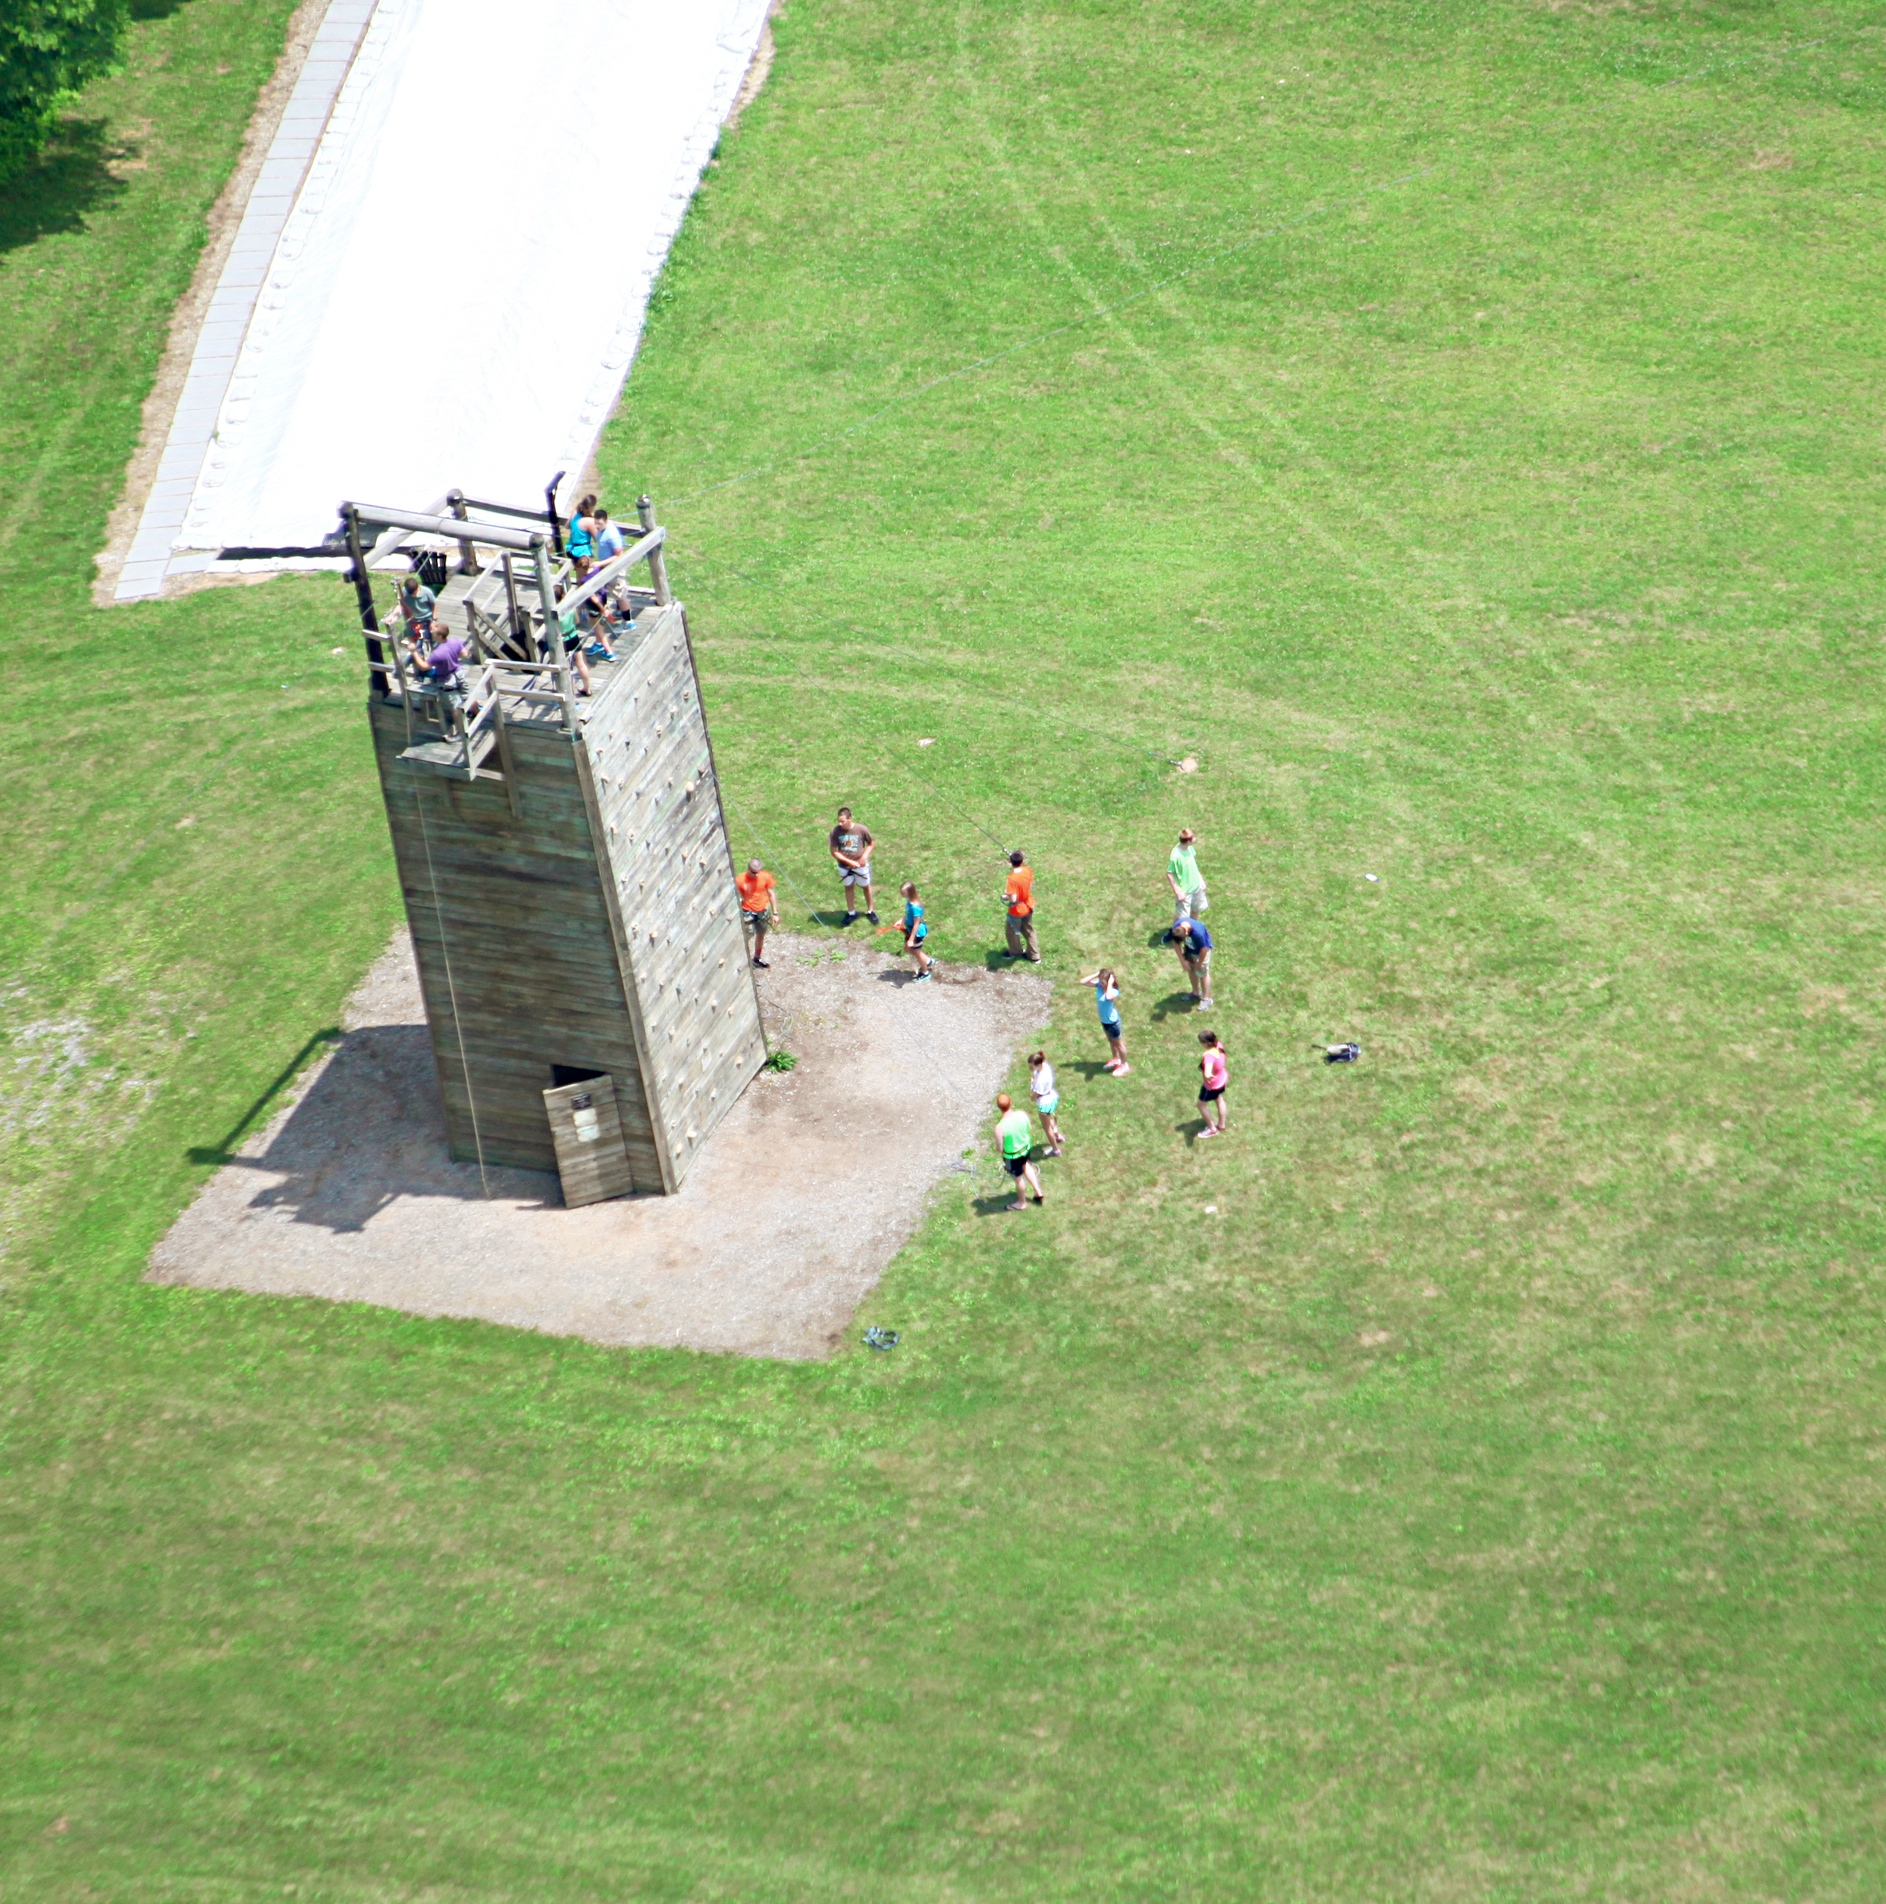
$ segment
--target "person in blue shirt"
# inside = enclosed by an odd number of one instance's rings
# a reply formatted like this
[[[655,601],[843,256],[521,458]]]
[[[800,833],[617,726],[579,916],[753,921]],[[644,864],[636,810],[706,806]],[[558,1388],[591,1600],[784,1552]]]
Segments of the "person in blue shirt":
[[[598,564],[606,564],[624,551],[625,544],[623,530],[610,519],[606,508],[596,507],[592,518],[594,533],[594,553]]]
[[[1212,1002],[1210,969],[1213,944],[1211,933],[1201,920],[1190,918],[1174,924],[1167,935],[1168,942],[1176,945],[1182,966],[1187,975],[1192,998],[1201,1005],[1210,1006]]]
[[[917,886],[907,881],[900,889],[905,902],[903,924],[905,949],[916,961],[915,981],[929,979],[932,975],[932,962],[924,944],[929,930]]]
[[[1103,1068],[1117,1077],[1128,1075],[1131,1069],[1125,1050],[1120,1002],[1121,992],[1117,977],[1112,969],[1103,967],[1081,979],[1080,984],[1094,987],[1101,1028],[1109,1043],[1110,1056]]]

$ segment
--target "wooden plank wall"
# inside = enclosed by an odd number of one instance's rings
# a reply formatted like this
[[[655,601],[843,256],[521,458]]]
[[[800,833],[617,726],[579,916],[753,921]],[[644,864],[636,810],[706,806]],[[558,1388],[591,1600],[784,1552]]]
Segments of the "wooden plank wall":
[[[585,747],[600,846],[608,862],[642,1035],[650,1098],[672,1188],[678,1187],[699,1148],[765,1060],[765,1041],[733,883],[734,870],[712,770],[706,725],[683,610],[675,605],[642,614],[636,641],[602,690],[585,726]]]
[[[637,1189],[668,1188],[642,1077],[640,1054],[574,742],[560,732],[513,727],[509,740],[522,812],[514,818],[503,784],[494,778],[465,782],[413,771],[397,762],[407,733],[400,708],[373,697],[370,713],[399,874],[417,957],[454,1157],[545,1170],[557,1165],[542,1095],[559,1064],[611,1075]]]

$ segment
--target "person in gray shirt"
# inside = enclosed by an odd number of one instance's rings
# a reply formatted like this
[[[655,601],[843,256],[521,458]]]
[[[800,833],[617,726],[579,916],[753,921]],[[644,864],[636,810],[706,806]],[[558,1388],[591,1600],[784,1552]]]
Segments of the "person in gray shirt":
[[[829,835],[829,846],[837,868],[846,905],[845,926],[853,924],[858,916],[857,895],[862,890],[865,915],[873,925],[880,923],[874,905],[870,859],[875,840],[869,829],[854,821],[850,808],[838,809],[837,822]]]

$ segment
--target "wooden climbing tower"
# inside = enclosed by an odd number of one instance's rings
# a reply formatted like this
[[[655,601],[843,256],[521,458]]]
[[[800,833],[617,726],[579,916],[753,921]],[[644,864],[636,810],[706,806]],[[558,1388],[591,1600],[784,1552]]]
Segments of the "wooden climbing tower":
[[[535,511],[470,500],[455,492],[424,512],[348,503],[341,513],[366,635],[374,744],[455,1159],[544,1170],[558,1168],[548,1093],[607,1077],[617,1114],[599,1127],[622,1147],[636,1192],[671,1192],[767,1055],[684,608],[668,589],[661,529],[644,497],[639,540],[585,581],[576,582],[553,508]],[[420,676],[376,606],[374,581],[397,559],[437,585],[439,619],[469,643],[458,693],[442,694]],[[633,621],[610,631],[617,660],[591,659],[592,693],[578,695],[565,639],[608,599]]]

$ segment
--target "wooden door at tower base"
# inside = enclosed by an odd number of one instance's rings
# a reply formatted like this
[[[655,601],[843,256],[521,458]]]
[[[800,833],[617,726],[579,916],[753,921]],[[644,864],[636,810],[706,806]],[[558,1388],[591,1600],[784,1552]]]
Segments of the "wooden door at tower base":
[[[542,1092],[552,1134],[565,1205],[568,1209],[632,1193],[634,1186],[612,1080],[608,1075],[599,1075]]]

